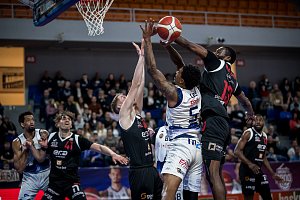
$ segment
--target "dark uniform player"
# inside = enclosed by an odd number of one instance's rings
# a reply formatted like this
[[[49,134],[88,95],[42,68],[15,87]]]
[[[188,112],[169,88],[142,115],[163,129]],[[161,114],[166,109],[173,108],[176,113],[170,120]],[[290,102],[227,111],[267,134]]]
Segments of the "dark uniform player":
[[[131,196],[133,200],[148,199],[153,199],[157,200],[161,199],[162,182],[156,169],[153,165],[153,158],[151,146],[150,135],[151,131],[147,127],[146,123],[139,114],[141,112],[143,105],[143,94],[145,74],[144,71],[144,41],[142,41],[141,48],[135,44],[139,57],[139,58],[133,77],[131,86],[127,96],[118,93],[114,98],[111,104],[112,110],[119,115],[119,123],[121,127],[121,136],[126,154],[129,158],[130,164],[129,177],[129,181],[131,192]]]
[[[242,103],[247,112],[249,119],[251,119],[254,113],[250,102],[244,94],[239,86],[235,76],[231,69],[231,64],[235,62],[236,54],[232,48],[228,47],[221,47],[217,49],[215,53],[213,53],[201,46],[191,42],[182,37],[180,37],[174,41],[181,46],[186,48],[199,56],[203,59],[205,66],[201,83],[202,105],[201,114],[204,124],[202,132],[202,148],[203,158],[206,169],[208,182],[210,183],[214,199],[221,200],[226,199],[226,190],[222,174],[222,166],[225,160],[225,150],[230,141],[229,118],[227,112],[226,107],[232,95],[236,96],[238,100]]]
[[[73,113],[67,111],[62,113],[58,114],[55,119],[56,125],[59,129],[59,132],[54,132],[49,135],[48,142],[44,140],[42,144],[44,147],[48,146],[46,151],[51,161],[51,168],[49,178],[49,183],[48,188],[45,193],[42,199],[44,200],[49,199],[56,199],[54,200],[65,199],[66,196],[70,199],[74,199],[78,200],[83,199],[87,199],[84,193],[80,187],[79,180],[78,170],[81,152],[88,149],[102,153],[112,156],[113,161],[116,162],[117,161],[123,164],[127,164],[127,159],[115,153],[107,147],[92,142],[71,132]]]
[[[256,115],[255,119],[255,123],[254,127],[247,129],[243,134],[237,145],[235,150],[235,154],[242,162],[240,166],[239,175],[241,182],[242,186],[242,190],[245,200],[252,200],[256,190],[261,196],[265,200],[270,200],[272,199],[270,191],[269,184],[267,177],[261,170],[261,166],[265,165],[268,170],[272,175],[273,178],[278,181],[284,180],[277,175],[276,175],[272,169],[267,159],[265,154],[267,145],[267,135],[262,131],[264,124],[264,118],[260,115]]]

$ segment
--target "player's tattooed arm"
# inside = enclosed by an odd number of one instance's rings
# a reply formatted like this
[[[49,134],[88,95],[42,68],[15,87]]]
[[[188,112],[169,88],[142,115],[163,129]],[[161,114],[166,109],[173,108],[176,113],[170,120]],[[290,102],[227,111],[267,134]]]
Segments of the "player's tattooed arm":
[[[170,106],[172,106],[176,105],[177,101],[177,95],[176,88],[171,82],[170,84],[160,70],[157,69],[156,62],[154,55],[151,41],[151,37],[153,30],[154,23],[153,21],[147,22],[146,20],[145,25],[145,27],[140,26],[143,32],[143,37],[145,41],[145,57],[147,68],[147,70],[149,74],[153,80],[153,82],[156,86],[162,93],[167,99],[168,102]]]

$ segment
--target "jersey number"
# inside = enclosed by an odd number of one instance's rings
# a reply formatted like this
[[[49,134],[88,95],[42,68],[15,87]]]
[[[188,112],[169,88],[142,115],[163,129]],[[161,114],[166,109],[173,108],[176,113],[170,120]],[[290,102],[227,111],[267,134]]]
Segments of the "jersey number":
[[[73,142],[74,141],[67,141],[67,142],[64,147],[64,148],[68,150],[72,150]]]
[[[190,116],[195,117],[193,118],[190,120],[189,119],[189,123],[195,123],[197,120],[198,112],[199,114],[198,106],[195,106],[190,108],[190,114],[189,112]]]
[[[222,95],[221,94],[221,98],[224,102],[226,106],[227,105],[232,95],[233,91],[233,89],[231,85],[229,85],[227,80],[224,80],[224,87]]]

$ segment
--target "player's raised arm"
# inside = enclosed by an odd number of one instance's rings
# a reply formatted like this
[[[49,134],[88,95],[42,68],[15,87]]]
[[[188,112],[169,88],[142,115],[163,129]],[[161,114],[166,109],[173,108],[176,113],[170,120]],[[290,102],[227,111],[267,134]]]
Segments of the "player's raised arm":
[[[129,127],[134,118],[136,114],[132,108],[133,108],[136,103],[137,107],[142,106],[141,99],[143,95],[143,91],[139,88],[144,87],[143,82],[144,84],[144,75],[143,77],[144,69],[144,55],[143,50],[142,50],[137,46],[139,45],[134,44],[134,45],[137,49],[138,55],[139,53],[139,58],[135,69],[132,81],[132,84],[128,93],[120,109],[119,113],[120,119],[120,123],[123,128]],[[142,46],[144,45],[144,41],[142,40]],[[137,109],[140,110],[143,108],[141,107]]]
[[[177,71],[178,70],[184,66],[185,64],[182,58],[182,57],[174,47],[170,44],[166,44],[163,42],[161,42],[162,46],[167,50],[172,61],[177,67]]]
[[[202,46],[192,42],[181,36],[179,37],[174,41],[177,43],[177,44],[189,50],[202,58],[206,58],[206,57],[208,53],[207,49]]]
[[[178,96],[177,97],[176,87],[171,83],[169,83],[161,71],[157,69],[156,62],[153,51],[151,40],[151,36],[153,35],[154,27],[154,22],[151,18],[149,22],[146,19],[144,28],[141,25],[141,28],[143,33],[143,37],[145,41],[145,56],[147,68],[147,70],[157,88],[159,89],[166,98],[170,106],[176,105]]]

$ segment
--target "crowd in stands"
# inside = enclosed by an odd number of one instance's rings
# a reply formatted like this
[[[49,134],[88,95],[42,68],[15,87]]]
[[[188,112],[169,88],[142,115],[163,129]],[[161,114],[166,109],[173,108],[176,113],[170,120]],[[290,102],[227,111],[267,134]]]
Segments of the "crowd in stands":
[[[126,94],[131,85],[130,81],[126,80],[125,76],[121,75],[117,79],[112,72],[104,79],[97,73],[92,78],[87,74],[82,74],[81,78],[73,82],[58,71],[53,79],[46,71],[41,78],[38,85],[41,96],[35,106],[39,109],[36,119],[45,124],[45,128],[50,132],[57,131],[53,120],[56,114],[64,110],[68,110],[76,114],[72,131],[83,136],[91,141],[106,145],[120,154],[125,154],[123,145],[120,136],[117,115],[110,111],[110,102],[117,93],[122,93]],[[300,141],[300,110],[299,106],[300,92],[300,77],[297,77],[293,80],[283,79],[281,83],[272,83],[264,74],[259,82],[251,81],[248,87],[241,87],[250,100],[256,113],[259,113],[266,117],[265,131],[268,136],[268,159],[271,161],[300,161],[300,149],[298,145]],[[144,89],[144,103],[143,116],[148,126],[154,129],[165,124],[165,112],[166,100],[162,95],[155,87],[152,82],[148,82]],[[11,149],[11,143],[13,139],[17,137],[16,127],[8,118],[3,115],[3,108],[1,105],[0,114],[0,145],[1,167],[12,167],[13,160],[13,153]],[[233,153],[236,143],[246,127],[245,113],[238,104],[228,104],[228,112],[231,119],[231,125],[232,143],[228,146],[226,160],[229,162],[236,162],[237,160]],[[109,157],[90,151],[85,151],[82,155],[81,167],[106,166],[110,166],[112,162]],[[280,143],[279,136],[281,135],[289,137],[291,145],[286,147]],[[168,75],[168,80],[172,81],[172,75]]]

